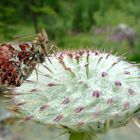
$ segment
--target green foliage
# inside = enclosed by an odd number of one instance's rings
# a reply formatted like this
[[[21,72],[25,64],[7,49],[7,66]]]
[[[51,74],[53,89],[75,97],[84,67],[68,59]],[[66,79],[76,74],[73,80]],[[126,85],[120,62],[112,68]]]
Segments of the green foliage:
[[[95,22],[95,20],[93,15],[96,10],[97,10],[98,6],[98,1],[92,1],[78,0],[75,6],[74,14],[73,25],[73,30],[80,32],[81,31],[88,31]]]
[[[140,57],[139,49],[140,47],[139,39],[140,33],[140,0],[103,0],[70,0],[64,1],[66,0],[26,0],[22,1],[16,0],[1,0],[0,5],[0,41],[12,40],[13,36],[17,34],[20,36],[24,36],[29,34],[33,34],[34,32],[38,32],[41,28],[45,28],[49,35],[49,39],[55,41],[62,48],[78,48],[82,47],[93,46],[97,48],[103,48],[106,50],[114,49],[122,53],[126,51],[131,52],[131,49],[133,49],[133,54],[129,53],[129,59],[139,61]],[[124,41],[118,44],[112,40],[106,41],[106,34],[101,34],[98,36],[94,34],[97,27],[98,28],[105,28],[107,27],[112,28],[116,28],[121,22],[133,28],[136,32],[137,40],[134,46],[130,49],[127,42]]]
[[[46,19],[45,18],[43,25],[42,23],[39,24],[42,24],[41,26],[46,29],[48,34],[49,34],[49,38],[52,39],[60,38],[65,35],[67,30],[66,31],[67,26],[62,18],[60,19],[57,15],[55,16],[48,15]],[[45,23],[47,24],[44,24]]]
[[[136,21],[136,18],[134,16],[130,15],[129,16],[126,12],[122,12],[121,10],[118,10],[110,9],[104,13],[104,16],[102,16],[100,15],[100,11],[96,12],[95,16],[97,25],[100,27],[112,26],[116,26],[121,23],[127,23],[127,25],[134,26]]]

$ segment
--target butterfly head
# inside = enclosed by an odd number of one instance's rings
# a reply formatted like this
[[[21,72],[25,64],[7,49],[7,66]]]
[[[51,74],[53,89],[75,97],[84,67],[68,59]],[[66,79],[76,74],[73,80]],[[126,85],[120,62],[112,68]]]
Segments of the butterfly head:
[[[47,56],[47,51],[46,51],[48,40],[49,42],[47,34],[45,31],[46,30],[42,30],[33,41],[33,49],[35,49],[34,52],[35,50],[35,54],[38,62],[42,62],[40,63],[44,62],[45,56]]]

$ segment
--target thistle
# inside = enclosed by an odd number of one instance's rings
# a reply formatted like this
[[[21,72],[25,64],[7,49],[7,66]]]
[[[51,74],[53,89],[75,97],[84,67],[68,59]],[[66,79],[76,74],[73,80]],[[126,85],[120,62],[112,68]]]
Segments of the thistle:
[[[70,132],[70,140],[75,140],[91,139],[91,136],[97,133],[104,132],[111,128],[121,127],[127,123],[135,114],[139,110],[140,106],[140,80],[139,69],[136,64],[133,64],[125,61],[123,57],[114,56],[108,53],[100,52],[96,51],[81,50],[77,51],[68,51],[58,52],[46,58],[44,63],[40,64],[37,68],[38,81],[36,78],[36,72],[34,71],[28,79],[19,87],[11,89],[12,98],[15,105],[14,109],[24,117],[23,121],[30,120],[35,120],[50,126],[63,128]]]

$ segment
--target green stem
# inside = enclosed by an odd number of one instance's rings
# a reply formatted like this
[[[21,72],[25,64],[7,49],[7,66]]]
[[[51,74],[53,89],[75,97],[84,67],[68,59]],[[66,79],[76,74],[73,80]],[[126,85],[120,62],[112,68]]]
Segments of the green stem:
[[[70,138],[69,140],[94,140],[94,136],[95,137],[93,134],[89,133],[76,133],[72,132],[71,131]]]
[[[84,134],[85,133],[75,133],[71,132],[70,137],[70,139],[68,140],[83,140]]]

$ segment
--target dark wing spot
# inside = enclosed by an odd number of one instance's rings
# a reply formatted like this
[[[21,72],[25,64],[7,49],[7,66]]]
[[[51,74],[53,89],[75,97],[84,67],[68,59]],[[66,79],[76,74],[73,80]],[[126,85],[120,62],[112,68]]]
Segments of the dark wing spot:
[[[5,68],[1,71],[6,72],[7,70]]]
[[[8,74],[8,77],[11,77],[12,75],[12,73],[10,71]]]

